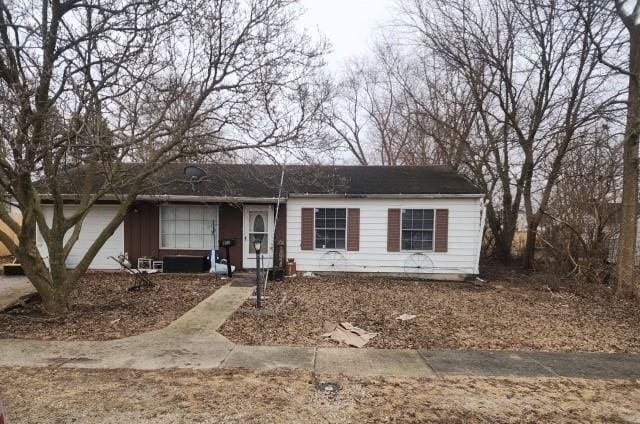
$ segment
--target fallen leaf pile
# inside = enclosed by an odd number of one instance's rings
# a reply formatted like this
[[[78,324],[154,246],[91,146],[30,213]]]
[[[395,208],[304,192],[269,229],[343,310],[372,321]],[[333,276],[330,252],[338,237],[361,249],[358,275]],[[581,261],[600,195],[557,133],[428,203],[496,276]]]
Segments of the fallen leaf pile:
[[[150,277],[156,286],[138,291],[127,291],[133,283],[133,277],[121,273],[93,272],[84,276],[70,298],[70,311],[66,316],[52,317],[44,314],[38,305],[25,309],[19,309],[6,313],[0,313],[0,338],[15,338],[49,340],[111,340],[138,334],[155,329],[163,328],[213,293],[219,287],[227,282],[206,274],[198,275],[167,275],[157,274]]]
[[[347,322],[378,335],[365,346],[377,348],[452,348],[513,350],[640,352],[640,309],[632,303],[618,300],[611,296],[544,289],[539,285],[524,280],[519,283],[501,280],[478,286],[472,284],[397,280],[389,278],[325,277],[315,279],[295,278],[269,284],[267,295],[269,299],[265,309],[273,313],[258,316],[242,312],[254,306],[248,302],[228,319],[220,331],[236,343],[259,345],[336,346],[335,342],[322,338],[324,321]],[[417,316],[404,322],[396,318],[405,314]]]

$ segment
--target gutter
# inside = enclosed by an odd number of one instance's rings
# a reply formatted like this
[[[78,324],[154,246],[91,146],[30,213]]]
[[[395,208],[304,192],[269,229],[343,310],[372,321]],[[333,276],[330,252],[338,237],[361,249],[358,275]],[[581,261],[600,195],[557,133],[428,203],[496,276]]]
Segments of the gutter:
[[[365,198],[396,199],[413,198],[430,199],[453,198],[471,198],[476,199],[485,197],[485,194],[448,194],[444,193],[440,194],[364,194],[350,194],[346,193],[326,194],[300,193],[289,193],[288,197],[291,198]]]
[[[139,195],[135,200],[148,200],[166,202],[176,201],[189,202],[197,202],[240,203],[262,203],[269,204],[278,202],[278,197],[237,197],[215,196],[176,195]],[[285,202],[287,200],[282,198],[281,202]]]
[[[194,202],[199,203],[203,202],[218,203],[246,203],[269,204],[279,202],[277,197],[236,197],[214,196],[179,195],[138,195],[135,200],[162,202],[170,202],[174,201],[183,202]],[[119,201],[120,197],[111,194],[107,194],[100,197],[99,201]],[[70,194],[60,195],[64,200],[77,201],[79,196]],[[47,194],[42,194],[41,198],[46,200],[52,197]],[[282,198],[280,202],[286,202],[286,198]]]
[[[409,198],[418,199],[449,199],[453,198],[466,199],[477,199],[484,198],[485,194],[448,194],[444,193],[438,194],[359,194],[338,193],[332,194],[316,193],[289,193],[288,196],[276,197],[238,197],[216,196],[180,195],[138,195],[135,200],[162,202],[187,202],[236,203],[277,204],[279,199],[281,203],[286,203],[288,198],[332,198],[361,199],[405,199]],[[111,194],[106,194],[100,198],[100,200],[113,201],[119,201],[120,198]],[[64,199],[73,201],[78,199],[77,195],[68,194],[60,196]],[[50,195],[42,194],[42,199],[49,199]]]

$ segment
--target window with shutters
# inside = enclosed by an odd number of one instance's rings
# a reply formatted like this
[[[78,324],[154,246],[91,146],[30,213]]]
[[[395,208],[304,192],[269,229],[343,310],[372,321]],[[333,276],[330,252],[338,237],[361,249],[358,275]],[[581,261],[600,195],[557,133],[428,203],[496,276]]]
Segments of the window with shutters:
[[[315,249],[345,249],[346,231],[346,208],[315,208]]]
[[[401,250],[429,251],[433,250],[434,234],[434,209],[403,209],[401,216]]]

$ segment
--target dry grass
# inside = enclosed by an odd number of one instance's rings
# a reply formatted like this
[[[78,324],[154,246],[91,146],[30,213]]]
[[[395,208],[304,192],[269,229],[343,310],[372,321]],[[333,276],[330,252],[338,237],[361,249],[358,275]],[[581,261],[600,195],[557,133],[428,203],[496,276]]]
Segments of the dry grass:
[[[194,371],[184,370],[146,372],[119,370],[77,370],[49,369],[0,369],[0,386],[10,423],[169,423],[308,423],[329,422],[333,423],[428,422],[463,423],[488,422],[498,423],[517,422],[640,422],[640,386],[637,382],[554,379],[493,379],[471,378],[418,379],[398,378],[349,378],[342,376],[316,375],[303,371],[258,372],[241,370]],[[338,394],[330,397],[319,392],[314,388],[319,381],[337,382],[343,388]]]
[[[235,342],[247,344],[327,346],[335,343],[320,337],[324,320],[347,322],[379,334],[366,346],[381,348],[430,348],[571,351],[640,352],[640,311],[636,305],[618,300],[607,294],[605,289],[593,290],[581,296],[572,291],[531,282],[520,284],[506,280],[493,282],[481,287],[470,284],[413,282],[379,278],[361,279],[350,277],[325,277],[321,278],[297,278],[271,284],[268,289],[268,306],[259,316],[254,312],[252,302],[248,302],[225,323],[221,332]],[[414,321],[401,323],[395,318],[404,313],[418,315]]]
[[[137,291],[126,290],[134,283],[132,277],[119,273],[96,272],[85,275],[70,298],[70,313],[62,317],[51,317],[44,314],[38,305],[23,309],[19,309],[0,314],[0,338],[15,338],[49,340],[107,340],[125,337],[164,327],[209,296],[225,282],[209,275],[153,275],[154,287]]]

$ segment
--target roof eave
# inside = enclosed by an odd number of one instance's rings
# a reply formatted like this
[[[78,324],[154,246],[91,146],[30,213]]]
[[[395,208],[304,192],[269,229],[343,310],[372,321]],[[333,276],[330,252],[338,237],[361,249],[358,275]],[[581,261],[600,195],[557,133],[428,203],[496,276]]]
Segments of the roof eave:
[[[160,202],[160,203],[173,201],[178,202],[198,202],[221,203],[278,203],[278,197],[250,197],[228,196],[209,196],[187,195],[172,195],[137,195],[136,200],[155,202]],[[121,198],[112,194],[107,194],[98,199],[104,201],[116,201]],[[78,196],[71,194],[61,195],[62,199],[72,201],[77,200]],[[41,194],[41,199],[51,199],[51,194]],[[286,202],[286,197],[282,196],[279,201],[282,203]]]
[[[338,193],[333,194],[321,193],[289,193],[288,198],[382,198],[380,199],[389,198],[393,199],[402,198],[420,198],[429,199],[452,198],[481,198],[485,197],[484,194],[478,193],[467,193],[461,194],[445,193],[423,194],[360,194]]]

